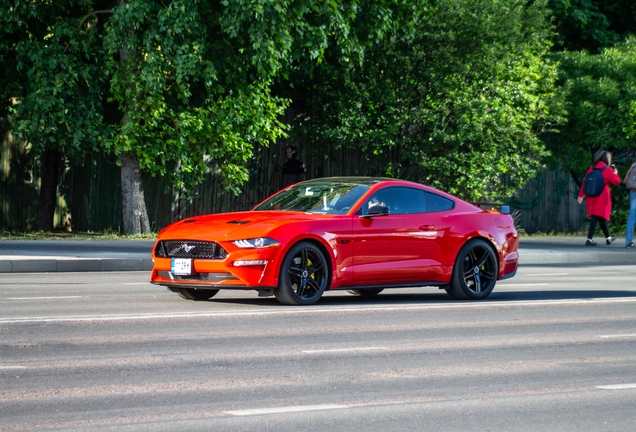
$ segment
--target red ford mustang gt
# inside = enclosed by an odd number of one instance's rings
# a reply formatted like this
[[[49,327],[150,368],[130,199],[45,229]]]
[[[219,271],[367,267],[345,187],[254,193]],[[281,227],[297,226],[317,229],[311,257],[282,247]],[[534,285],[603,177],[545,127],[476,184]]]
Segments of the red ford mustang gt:
[[[310,180],[290,186],[267,199],[250,211],[196,216],[172,224],[160,232],[152,254],[154,261],[151,282],[168,288],[190,300],[208,300],[221,289],[255,289],[261,296],[274,295],[282,304],[307,305],[317,302],[326,290],[346,290],[355,295],[366,296],[379,294],[384,288],[434,286],[442,287],[455,299],[484,299],[491,293],[497,280],[515,276],[518,260],[518,237],[511,216],[504,211],[484,210],[446,193],[420,184],[387,178],[341,177]]]

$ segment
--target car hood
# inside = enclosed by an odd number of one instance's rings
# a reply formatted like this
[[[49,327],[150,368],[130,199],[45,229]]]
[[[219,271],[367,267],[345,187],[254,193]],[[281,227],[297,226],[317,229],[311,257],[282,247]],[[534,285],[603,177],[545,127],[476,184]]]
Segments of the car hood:
[[[276,211],[250,211],[246,212],[227,213],[194,216],[172,224],[159,233],[159,240],[181,239],[209,241],[231,241],[240,239],[255,238],[268,235],[271,231],[281,226],[296,222],[333,218],[333,215],[327,215],[312,213]]]

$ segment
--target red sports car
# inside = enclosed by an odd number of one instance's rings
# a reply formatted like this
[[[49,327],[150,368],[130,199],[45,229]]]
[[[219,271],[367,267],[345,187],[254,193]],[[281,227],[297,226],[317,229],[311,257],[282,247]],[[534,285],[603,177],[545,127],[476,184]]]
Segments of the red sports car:
[[[341,177],[315,179],[295,184],[273,195],[250,211],[196,216],[172,224],[160,232],[152,254],[154,261],[151,283],[165,286],[189,300],[208,300],[221,289],[246,289],[258,291],[261,296],[274,295],[282,304],[307,305],[317,302],[326,290],[345,290],[360,296],[376,295],[386,288],[433,286],[443,287],[453,299],[485,299],[494,288],[496,281],[515,276],[518,262],[518,235],[506,208],[501,211],[485,210],[441,191],[417,183],[387,178]]]

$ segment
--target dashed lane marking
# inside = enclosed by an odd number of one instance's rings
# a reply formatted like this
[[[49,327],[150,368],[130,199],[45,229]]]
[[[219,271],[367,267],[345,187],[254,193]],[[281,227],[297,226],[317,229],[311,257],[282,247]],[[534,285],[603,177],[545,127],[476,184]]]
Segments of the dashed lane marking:
[[[626,384],[610,385],[596,386],[594,387],[600,389],[613,390],[634,389],[636,389],[636,383],[632,383],[630,384]]]
[[[602,335],[599,337],[604,338],[623,338],[636,337],[636,334],[616,334],[614,335]]]
[[[224,413],[239,416],[245,416],[269,414],[282,413],[301,412],[325,410],[344,409],[351,407],[348,405],[343,405],[328,404],[324,405],[293,406],[285,407],[268,408],[258,409],[229,411],[224,411]]]
[[[388,347],[360,347],[356,348],[349,348],[331,349],[309,350],[303,350],[302,353],[325,353],[342,352],[363,351],[384,350],[388,350]]]
[[[9,298],[6,300],[35,300],[54,299],[69,299],[80,298],[83,296],[49,296],[47,297],[23,297]]]

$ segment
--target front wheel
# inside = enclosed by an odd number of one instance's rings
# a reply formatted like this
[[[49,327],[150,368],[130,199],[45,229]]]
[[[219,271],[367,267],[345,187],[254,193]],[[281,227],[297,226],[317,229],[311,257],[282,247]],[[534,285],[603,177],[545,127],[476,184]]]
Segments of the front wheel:
[[[198,290],[186,288],[181,288],[178,292],[181,297],[188,300],[195,300],[199,301],[203,300],[207,300],[211,298],[217,294],[219,290],[217,289],[200,289]]]
[[[450,286],[447,291],[452,298],[460,300],[478,300],[485,299],[492,291],[496,283],[498,272],[498,265],[495,253],[488,243],[481,239],[473,239],[466,243],[461,249],[457,256],[453,270]]]
[[[290,249],[283,260],[280,272],[278,289],[274,290],[275,297],[281,303],[291,305],[309,305],[317,302],[329,285],[329,265],[322,251],[312,243],[306,242],[299,242]]]

